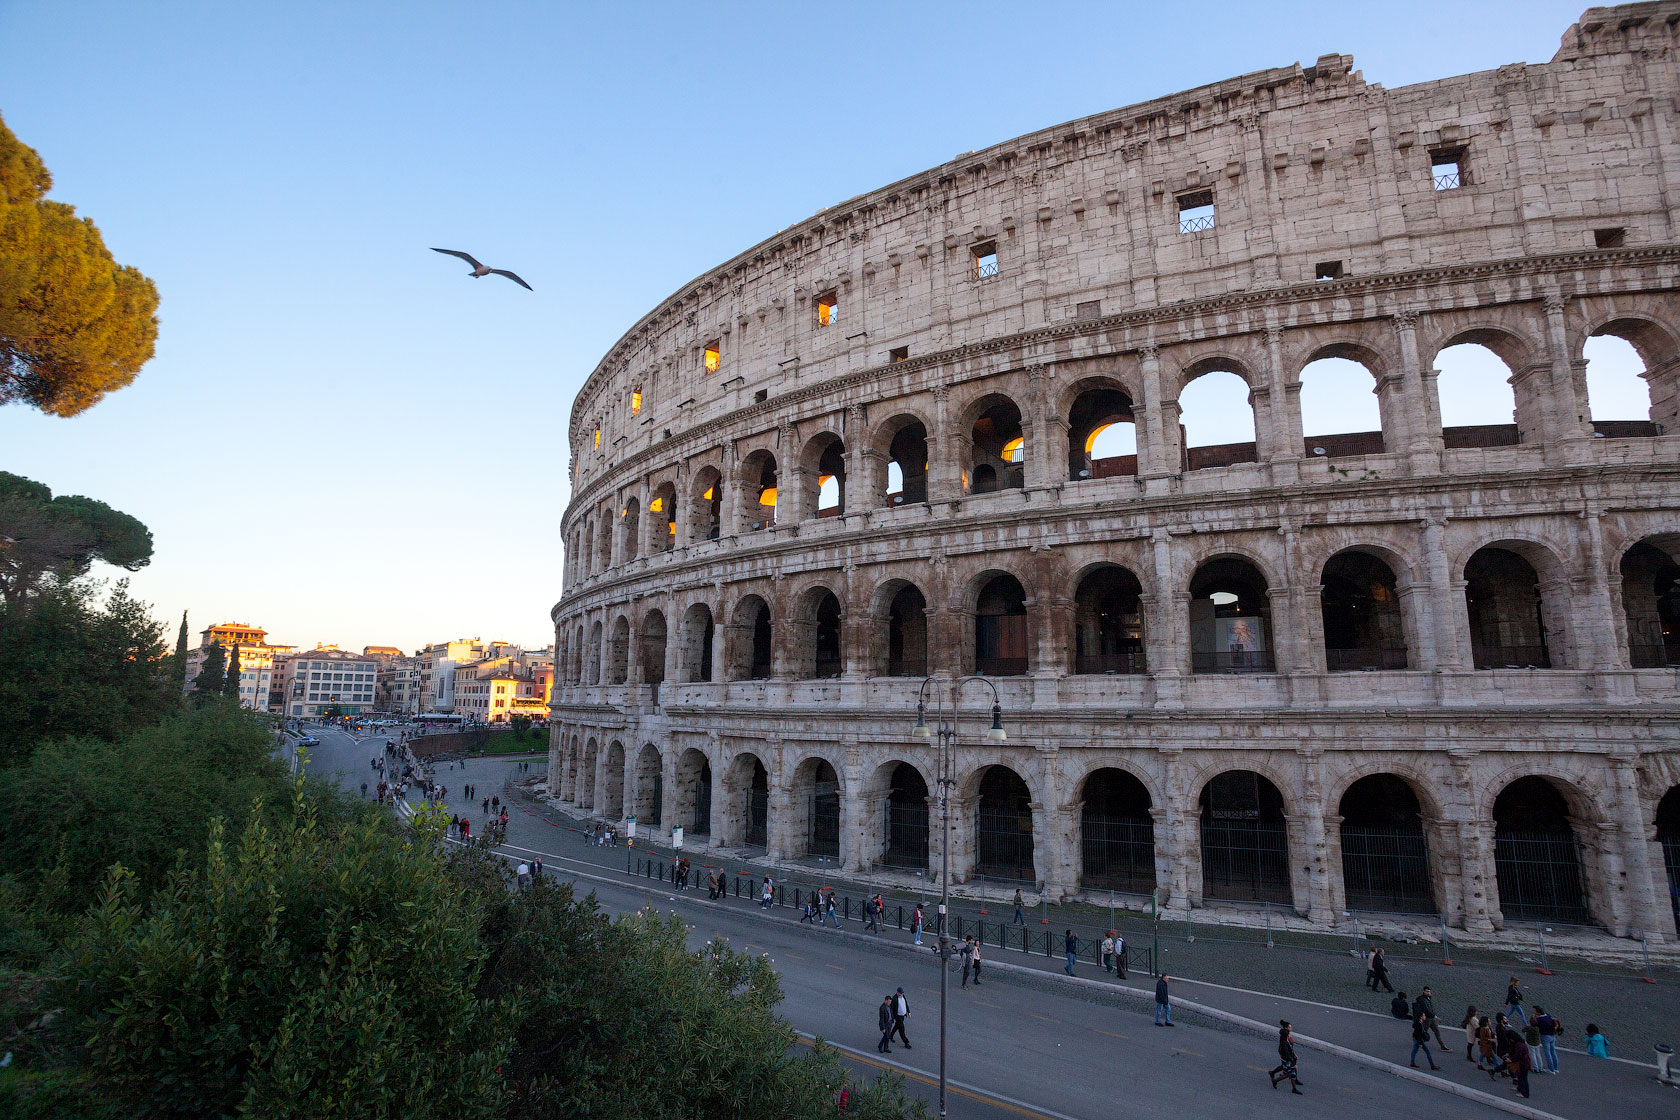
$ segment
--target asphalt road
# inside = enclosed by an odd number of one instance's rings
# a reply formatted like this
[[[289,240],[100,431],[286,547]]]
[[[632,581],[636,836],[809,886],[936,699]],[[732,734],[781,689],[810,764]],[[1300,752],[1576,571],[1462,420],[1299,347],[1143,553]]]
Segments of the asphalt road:
[[[1301,1053],[1304,1096],[1270,1088],[1265,1071],[1277,1063],[1274,1040],[1196,1020],[1181,1012],[1173,1029],[1154,1027],[1145,1000],[1112,991],[1069,991],[1049,976],[1013,975],[994,969],[981,988],[961,989],[951,977],[948,1034],[949,1113],[955,1117],[1173,1117],[1219,1115],[1361,1118],[1494,1117],[1509,1114],[1345,1060],[1308,1051]],[[926,1093],[938,1070],[938,961],[932,954],[895,951],[736,905],[712,904],[693,892],[678,896],[569,858],[579,852],[557,827],[551,843],[536,843],[534,829],[521,830],[527,847],[507,849],[514,858],[541,850],[549,873],[595,893],[603,906],[620,913],[652,905],[682,916],[696,946],[717,935],[748,951],[768,954],[781,976],[785,998],[779,1010],[797,1030],[849,1047],[860,1072],[883,1062],[906,1074],[913,1090]],[[326,730],[309,757],[311,771],[341,775],[341,783],[353,790],[373,775],[367,764],[386,735],[358,743],[342,732]],[[911,1049],[895,1046],[891,1056],[874,1056],[876,1008],[882,997],[902,984],[912,1002]],[[467,808],[456,792],[461,784],[474,781],[486,795],[498,791],[517,760],[479,760],[438,774],[458,812]]]

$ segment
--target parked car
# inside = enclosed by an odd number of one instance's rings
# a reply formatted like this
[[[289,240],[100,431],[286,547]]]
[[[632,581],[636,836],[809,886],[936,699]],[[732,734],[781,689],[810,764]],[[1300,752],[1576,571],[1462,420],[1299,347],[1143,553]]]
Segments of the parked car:
[[[299,745],[304,746],[315,746],[320,744],[320,740],[316,737],[312,735],[305,735],[299,741]]]

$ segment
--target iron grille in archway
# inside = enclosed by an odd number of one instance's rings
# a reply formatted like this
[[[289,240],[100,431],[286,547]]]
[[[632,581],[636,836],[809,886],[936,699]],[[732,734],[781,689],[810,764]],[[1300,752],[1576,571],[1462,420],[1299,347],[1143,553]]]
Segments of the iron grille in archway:
[[[1680,924],[1680,837],[1669,837],[1661,840],[1671,900],[1677,924]]]
[[[710,835],[712,784],[712,775],[709,763],[704,763],[702,767],[700,778],[697,787],[693,832],[698,835]]]
[[[1115,768],[1103,768],[1092,773],[1084,782],[1081,821],[1082,886],[1088,889],[1150,892],[1155,885],[1153,822],[1149,815],[1150,799],[1147,790],[1135,776]]]
[[[660,827],[663,798],[663,780],[661,774],[656,773],[651,778],[651,807],[646,824],[647,827]]]
[[[894,768],[887,804],[887,845],[882,860],[887,866],[925,871],[928,866],[929,809],[926,783],[912,766],[901,763]]]
[[[808,797],[809,843],[808,855],[835,858],[839,856],[840,810],[839,790],[836,773],[827,762],[819,762]]]
[[[755,760],[753,777],[748,797],[745,843],[750,847],[767,847],[768,805],[768,787],[767,772],[762,764]]]
[[[1215,776],[1202,792],[1201,839],[1204,896],[1212,900],[1291,902],[1286,824],[1283,819],[1281,795],[1272,783],[1252,771],[1231,771]]]
[[[1584,900],[1578,845],[1572,831],[1522,832],[1499,829],[1495,839],[1495,859],[1501,911],[1507,919],[1587,924],[1589,916]]]
[[[976,876],[1031,882],[1035,881],[1032,816],[1029,792],[1023,780],[1007,767],[993,766],[982,777],[976,819],[976,855],[975,872]]]
[[[1397,774],[1381,773],[1367,776],[1353,783],[1340,800],[1342,864],[1346,903],[1349,908],[1406,913],[1437,913],[1420,804],[1411,786]]]

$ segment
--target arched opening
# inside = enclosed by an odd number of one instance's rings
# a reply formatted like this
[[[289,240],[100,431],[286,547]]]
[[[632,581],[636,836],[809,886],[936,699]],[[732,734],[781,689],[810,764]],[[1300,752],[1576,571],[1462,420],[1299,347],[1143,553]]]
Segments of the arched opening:
[[[1502,790],[1494,804],[1495,856],[1500,911],[1506,919],[1586,924],[1590,920],[1585,898],[1578,840],[1570,823],[1568,801],[1553,783],[1543,777],[1529,776],[1515,780]]]
[[[1621,337],[1602,333],[1587,340],[1582,351],[1586,362],[1585,378],[1587,399],[1585,403],[1595,434],[1610,438],[1626,438],[1658,435],[1657,427],[1652,418],[1651,388],[1646,379],[1645,365],[1632,343]]]
[[[1027,613],[1024,590],[1019,581],[1006,573],[994,577],[983,586],[976,601],[975,636],[975,672],[984,675],[1000,676],[1025,675],[1029,670]]]
[[[892,765],[887,798],[886,847],[882,858],[885,865],[894,868],[923,871],[929,867],[929,790],[919,770],[907,763],[899,762]]]
[[[1675,785],[1667,791],[1659,803],[1655,819],[1657,839],[1662,849],[1671,902],[1676,921],[1680,924],[1680,785]]]
[[[1321,605],[1327,669],[1332,672],[1398,669],[1407,669],[1407,652],[1396,578],[1388,564],[1374,555],[1352,549],[1335,555],[1325,566],[1322,577]]]
[[[970,492],[976,494],[1024,486],[1024,435],[1020,409],[1006,397],[994,396],[987,398],[988,404],[975,419],[971,433]]]
[[[1213,368],[1196,373],[1181,389],[1178,400],[1183,457],[1182,470],[1191,471],[1257,461],[1254,416],[1249,385],[1240,375],[1225,369]]]
[[[838,860],[840,847],[840,788],[838,776],[833,766],[824,759],[808,759],[796,771],[795,787],[799,804],[803,806],[805,834],[804,855]]]
[[[621,820],[624,816],[624,799],[623,792],[626,752],[622,742],[615,741],[608,747],[604,761],[602,815],[609,820]]]
[[[778,485],[777,464],[774,455],[765,450],[758,450],[746,457],[741,466],[742,496],[746,508],[742,520],[747,531],[758,531],[766,529],[775,524],[777,519]]]
[[[587,741],[581,762],[578,780],[578,806],[585,810],[593,810],[595,805],[596,782],[598,773],[599,751],[598,743],[593,737]]]
[[[640,657],[643,682],[650,688],[653,701],[658,702],[660,687],[664,680],[667,639],[667,625],[663,612],[653,608],[644,616],[641,627]]]
[[[674,484],[667,482],[657,488],[649,502],[648,513],[654,520],[651,550],[655,552],[669,551],[676,545],[677,515],[676,490]]]
[[[1120,566],[1101,566],[1081,578],[1075,594],[1073,672],[1077,674],[1138,674],[1146,671],[1143,613],[1141,607],[1141,584],[1132,572]]]
[[[926,600],[917,587],[906,583],[893,595],[888,607],[886,677],[922,677],[927,673],[927,631]]]
[[[628,619],[621,614],[614,620],[609,651],[609,683],[615,685],[625,684],[627,680],[630,630]]]
[[[622,530],[621,555],[626,561],[634,559],[638,556],[640,547],[640,502],[636,497],[630,497],[620,511]]]
[[[692,518],[691,539],[695,541],[717,540],[720,536],[722,523],[722,498],[723,484],[721,474],[715,468],[706,467],[696,474],[688,507]]]
[[[1068,479],[1073,480],[1137,475],[1136,430],[1132,399],[1122,390],[1113,386],[1086,389],[1075,400],[1069,412],[1068,445]]]
[[[768,774],[762,760],[754,753],[744,752],[735,756],[726,773],[724,800],[732,826],[718,829],[719,842],[726,843],[737,840],[748,849],[766,849],[768,833]]]
[[[1201,791],[1201,844],[1204,896],[1208,899],[1291,903],[1287,830],[1282,795],[1272,782],[1251,770],[1226,771],[1213,777]]]
[[[1634,668],[1654,668],[1680,664],[1680,566],[1669,553],[1647,542],[1640,542],[1627,551],[1620,562],[1623,606],[1626,618],[1630,663]]]
[[[1505,358],[1480,341],[1463,341],[1442,348],[1435,357],[1436,381],[1444,448],[1508,447],[1525,441],[1519,422],[1512,369]],[[1471,332],[1460,337],[1494,342],[1508,355],[1516,356],[1515,343],[1489,332]],[[1533,430],[1530,439],[1538,439],[1539,431]]]
[[[730,660],[730,680],[769,679],[772,673],[773,633],[769,606],[758,595],[746,595],[736,606],[730,628],[731,646],[728,652]]]
[[[1151,796],[1138,777],[1117,768],[1102,768],[1089,775],[1084,782],[1081,816],[1082,889],[1149,893],[1156,886]]]
[[[696,835],[711,836],[712,771],[708,759],[700,750],[689,748],[680,758],[675,776],[677,784],[677,825]]]
[[[1526,558],[1505,548],[1486,547],[1477,551],[1465,566],[1466,593],[1474,667],[1478,669],[1507,668],[1550,668],[1538,573]]]
[[[927,501],[927,474],[929,466],[929,456],[926,428],[920,421],[910,417],[903,417],[890,422],[888,429],[892,433],[886,447],[888,462],[884,496],[887,506],[922,503]]]
[[[828,588],[816,587],[806,592],[800,601],[794,619],[794,662],[791,667],[793,679],[823,679],[840,677],[843,671],[842,648],[842,611],[838,598]]]
[[[584,683],[584,666],[586,655],[585,632],[581,623],[576,629],[572,652],[573,659],[572,672],[572,680],[574,684]]]
[[[631,813],[639,825],[647,829],[655,829],[661,826],[663,792],[662,761],[659,751],[652,743],[644,745],[638,756]]]
[[[1190,583],[1189,621],[1193,673],[1270,672],[1275,669],[1270,622],[1270,603],[1266,580],[1256,567],[1241,557],[1225,556],[1203,562]]]
[[[1008,766],[991,765],[980,775],[975,822],[975,875],[979,877],[1031,882],[1036,882],[1031,796],[1027,783]]]
[[[846,476],[845,446],[840,437],[831,433],[825,433],[812,440],[806,447],[803,464],[807,489],[807,508],[818,518],[840,516],[845,512]]]
[[[768,772],[761,760],[754,756],[752,760],[752,770],[747,787],[746,820],[743,836],[746,847],[766,848],[768,841],[768,807],[769,791]]]
[[[592,574],[596,570],[595,565],[596,556],[594,524],[592,519],[585,517],[583,533],[583,547],[580,557],[580,576],[586,577]]]
[[[598,619],[591,626],[584,667],[585,683],[592,686],[600,684],[602,634],[603,630],[602,623]]]
[[[1364,355],[1349,347],[1329,347],[1319,352],[1324,355],[1306,364],[1300,374],[1300,406],[1305,445],[1300,454],[1310,457],[1330,457],[1380,454],[1385,450],[1386,412],[1378,379]]]
[[[617,511],[611,505],[604,505],[597,510],[597,546],[598,550],[597,571],[605,571],[613,566],[613,538]]]
[[[1347,906],[1352,909],[1407,913],[1436,913],[1437,908],[1420,803],[1410,784],[1394,774],[1379,773],[1356,780],[1342,796],[1339,807],[1343,876]]]
[[[567,746],[563,757],[560,777],[562,800],[576,805],[578,798],[578,772],[581,756],[581,745],[575,734]]]
[[[704,603],[694,603],[685,612],[683,623],[681,659],[682,680],[689,682],[710,682],[713,678],[713,650],[714,624],[710,608]]]

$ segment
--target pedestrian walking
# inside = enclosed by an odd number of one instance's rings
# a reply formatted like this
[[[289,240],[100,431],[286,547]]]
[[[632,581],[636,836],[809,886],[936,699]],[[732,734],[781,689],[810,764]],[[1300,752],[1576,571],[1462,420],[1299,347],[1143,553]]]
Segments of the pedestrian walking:
[[[1299,1095],[1301,1091],[1297,1073],[1297,1057],[1293,1046],[1291,1024],[1286,1020],[1281,1020],[1278,1038],[1278,1049],[1280,1064],[1269,1072],[1274,1090],[1282,1080],[1288,1079],[1292,1086],[1292,1093]]]
[[[896,989],[893,1008],[894,1012],[894,1030],[906,1049],[913,1048],[907,1036],[906,1025],[910,1012],[904,990],[901,986]]]
[[[893,1031],[894,1019],[892,1008],[892,996],[884,996],[878,1011],[878,1025],[881,1032],[881,1037],[877,1046],[877,1051],[881,1053],[890,1053],[890,1039]]]
[[[530,869],[528,864],[522,862],[517,866],[516,883],[519,887],[523,887],[528,884],[530,876]]]
[[[1475,1061],[1474,1053],[1476,1048],[1477,1032],[1479,1021],[1479,1014],[1475,1005],[1469,1005],[1461,1023],[1461,1027],[1464,1031],[1466,1042],[1465,1061]]]
[[[368,784],[365,781],[361,783],[361,796],[365,799],[367,795]]]
[[[1366,987],[1373,992],[1379,991],[1374,964],[1376,953],[1375,948],[1367,948],[1363,956],[1366,969]]]
[[[1155,1026],[1172,1026],[1170,1014],[1169,977],[1164,973],[1158,979],[1155,991]]]
[[[825,911],[825,922],[832,922],[833,928],[841,929],[835,893],[831,889],[826,896]]]
[[[500,803],[499,795],[492,795],[491,800],[492,808],[499,811]]]
[[[1432,1032],[1436,1042],[1444,1052],[1451,1049],[1441,1037],[1438,1017],[1434,1006],[1432,988],[1426,985],[1411,1007],[1414,1012],[1421,1010],[1424,1014],[1428,1030]]]
[[[483,815],[488,815],[490,807],[489,798],[484,798],[482,806]]]
[[[964,942],[958,951],[961,959],[961,987],[966,989],[969,985],[972,968],[972,958],[971,953],[973,942],[973,937],[965,937]]]
[[[971,943],[970,950],[970,961],[972,968],[975,987],[981,985],[982,960],[981,943],[975,938]]]
[[[1385,950],[1379,948],[1373,953],[1372,967],[1376,980],[1376,984],[1380,984],[1383,989],[1390,993],[1395,991],[1390,981],[1389,977]],[[1373,992],[1377,985],[1373,985]]]
[[[880,935],[879,919],[882,903],[878,897],[871,897],[866,902],[867,928]]]
[[[919,947],[922,943],[923,913],[923,907],[919,904],[913,910],[911,921],[911,930],[913,937],[913,944]]]
[[[1113,960],[1117,977],[1122,980],[1126,979],[1125,962],[1126,948],[1123,936],[1118,931],[1114,931],[1114,949]]]
[[[1428,1043],[1428,1019],[1425,1013],[1420,1010],[1413,1015],[1411,1031],[1413,1042],[1409,1063],[1412,1068],[1417,1068],[1415,1059],[1421,1049],[1432,1070],[1439,1070],[1439,1066],[1434,1061]]]
[[[1114,941],[1112,931],[1108,931],[1100,944],[1100,962],[1106,974],[1112,972],[1111,957],[1113,953]]]
[[[1608,1058],[1608,1043],[1606,1037],[1600,1031],[1596,1023],[1588,1023],[1585,1030],[1584,1041],[1587,1054],[1594,1057]]]
[[[1065,931],[1065,940],[1064,945],[1066,957],[1065,972],[1071,976],[1075,975],[1075,966],[1078,948],[1078,939],[1071,929]]]
[[[1504,1014],[1510,1019],[1526,1027],[1528,1024],[1522,1008],[1523,995],[1521,989],[1519,978],[1511,975],[1508,982],[1508,988],[1505,999]]]
[[[1555,1017],[1546,1012],[1542,1006],[1535,1005],[1534,1027],[1538,1030],[1542,1053],[1540,1071],[1547,1074],[1555,1074],[1559,1072],[1559,1064],[1557,1056],[1556,1039],[1563,1029],[1562,1023]]]
[[[814,924],[816,919],[816,908],[811,897],[808,897],[804,900],[801,919],[799,924],[812,923]]]
[[[763,879],[761,889],[760,908],[767,909],[772,908],[774,897],[773,880],[767,874]]]
[[[1491,1073],[1496,1071],[1499,1064],[1496,1053],[1496,1036],[1492,1025],[1488,1017],[1484,1015],[1478,1018],[1476,1035],[1478,1052],[1477,1064]]]
[[[1509,1040],[1507,1058],[1507,1065],[1510,1069],[1515,1091],[1524,1098],[1530,1097],[1530,1088],[1528,1079],[1532,1066],[1532,1057],[1530,1049],[1520,1033],[1512,1030]]]
[[[532,867],[532,873],[533,881],[541,879],[543,872],[543,864],[541,858],[538,857],[533,860]]]
[[[1012,920],[1012,924],[1019,924],[1025,927],[1024,910],[1024,899],[1021,891],[1018,887],[1014,893],[1014,915]]]

